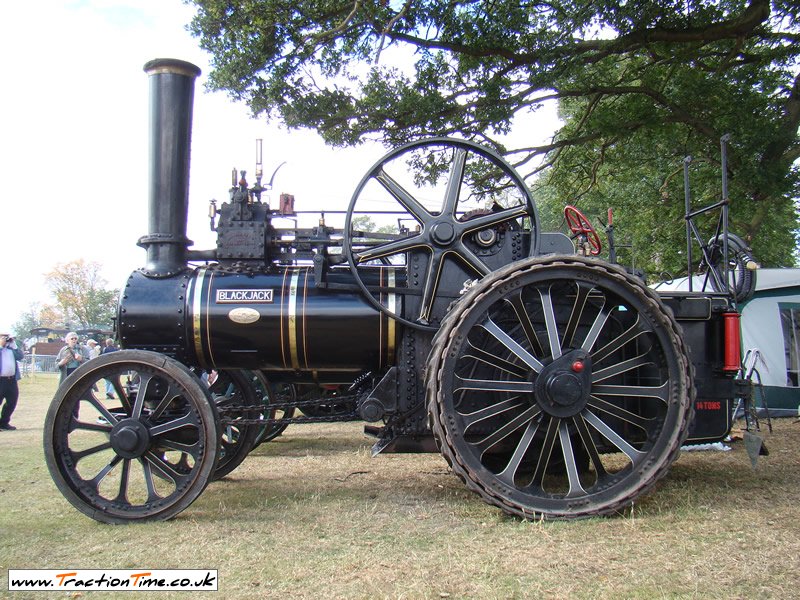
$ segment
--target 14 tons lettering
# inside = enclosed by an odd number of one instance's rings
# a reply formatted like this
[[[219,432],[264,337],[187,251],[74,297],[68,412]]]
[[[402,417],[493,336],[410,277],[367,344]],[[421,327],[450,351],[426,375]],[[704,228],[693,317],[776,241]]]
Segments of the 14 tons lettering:
[[[721,410],[721,401],[696,401],[696,410]]]

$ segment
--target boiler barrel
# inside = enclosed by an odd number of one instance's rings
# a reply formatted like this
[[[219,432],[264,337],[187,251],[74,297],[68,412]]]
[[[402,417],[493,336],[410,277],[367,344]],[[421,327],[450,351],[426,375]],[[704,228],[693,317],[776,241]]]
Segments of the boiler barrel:
[[[221,369],[253,369],[307,374],[312,378],[330,378],[331,374],[357,374],[367,370],[377,370],[394,363],[398,333],[397,323],[364,301],[348,270],[331,270],[325,277],[331,288],[317,288],[312,267],[290,267],[271,274],[244,274],[201,268],[167,279],[155,279],[138,272],[132,274],[122,294],[118,316],[121,341],[124,348],[153,350],[173,356],[188,364]],[[381,302],[397,314],[401,313],[400,296],[389,289],[404,284],[403,270],[388,266],[375,268],[362,275],[368,286],[379,288]]]

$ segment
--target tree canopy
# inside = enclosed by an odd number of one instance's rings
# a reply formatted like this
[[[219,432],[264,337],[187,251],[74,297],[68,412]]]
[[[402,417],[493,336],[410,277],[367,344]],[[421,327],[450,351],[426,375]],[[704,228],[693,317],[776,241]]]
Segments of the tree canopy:
[[[65,264],[58,264],[46,277],[46,281],[54,295],[58,309],[65,319],[64,325],[69,328],[89,329],[87,328],[110,329],[115,314],[118,291],[106,289],[107,282],[101,275],[101,265],[96,262],[85,262],[82,258]]]
[[[795,0],[560,0],[544,2],[519,0],[323,0],[301,3],[284,0],[192,0],[199,10],[190,28],[213,58],[210,85],[248,103],[254,113],[296,127],[313,127],[331,144],[348,146],[371,136],[393,145],[431,135],[456,135],[488,144],[501,152],[526,176],[543,188],[541,197],[554,205],[572,203],[597,214],[606,206],[616,206],[651,269],[673,269],[682,261],[683,209],[682,177],[675,175],[686,155],[693,156],[692,185],[698,205],[719,199],[719,139],[731,134],[729,164],[732,228],[750,240],[765,265],[791,265],[796,244],[800,143],[800,26]],[[558,101],[563,125],[548,144],[508,147],[504,135],[519,123],[535,123],[535,109],[546,101]]]

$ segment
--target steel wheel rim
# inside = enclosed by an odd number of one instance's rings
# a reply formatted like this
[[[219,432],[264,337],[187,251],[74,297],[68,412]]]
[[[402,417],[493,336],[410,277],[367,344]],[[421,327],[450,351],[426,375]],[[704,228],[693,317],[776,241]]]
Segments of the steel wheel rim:
[[[468,231],[471,236],[482,229],[501,225],[522,217],[530,220],[531,236],[528,256],[537,255],[539,240],[539,216],[528,187],[516,171],[496,152],[470,141],[451,138],[433,138],[409,143],[390,152],[375,163],[357,186],[351,198],[345,221],[343,249],[355,281],[369,303],[385,314],[407,326],[425,331],[435,332],[447,306],[435,308],[438,297],[438,286],[444,279],[448,263],[459,262],[468,267],[469,279],[480,278],[493,270],[465,241]],[[386,260],[412,250],[428,252],[428,261],[422,276],[420,314],[410,318],[397,314],[389,307],[383,305],[371,292],[360,276],[358,268],[366,258]],[[411,216],[423,229],[416,234],[381,245],[375,250],[355,251],[352,224],[357,205],[366,186],[377,181]],[[445,148],[453,152],[448,177],[447,189],[438,212],[425,207],[386,172],[385,166],[398,158],[429,147]],[[470,156],[483,160],[507,177],[510,184],[521,196],[522,204],[469,223],[457,217],[457,209],[461,202],[460,189],[465,180],[464,166]]]
[[[445,347],[437,376],[441,378],[434,418],[458,471],[462,469],[469,486],[509,512],[522,516],[544,515],[556,518],[614,512],[650,487],[676,457],[691,413],[684,351],[674,352],[675,339],[653,299],[628,287],[631,279],[619,272],[607,277],[608,269],[583,271],[590,261],[580,265],[534,270],[475,298],[468,310],[461,310],[445,333],[452,342]],[[570,371],[572,357],[564,348],[583,346],[585,341],[590,347],[582,361],[591,374],[588,384],[564,384],[578,375]],[[530,341],[530,325],[544,324],[544,336],[537,335],[539,348]],[[542,392],[541,377],[556,390],[561,404]],[[533,315],[527,324],[519,314],[521,304]],[[619,361],[617,356],[638,345],[639,351]],[[557,324],[558,336],[548,335],[547,321]],[[601,445],[617,450],[614,454],[598,452]],[[601,305],[626,308],[609,310],[604,318]],[[561,359],[563,368],[547,371]],[[582,319],[572,320],[578,305]],[[625,380],[641,379],[635,387]],[[554,362],[553,352],[563,354]],[[612,352],[614,343],[623,345]]]
[[[80,510],[95,519],[113,523],[170,518],[188,506],[204,489],[215,464],[217,443],[214,410],[200,382],[182,365],[165,358],[138,360],[148,352],[122,351],[92,361],[71,375],[60,387],[48,413],[45,424],[45,453],[51,474],[64,495]],[[112,381],[114,399],[106,398],[105,380]]]

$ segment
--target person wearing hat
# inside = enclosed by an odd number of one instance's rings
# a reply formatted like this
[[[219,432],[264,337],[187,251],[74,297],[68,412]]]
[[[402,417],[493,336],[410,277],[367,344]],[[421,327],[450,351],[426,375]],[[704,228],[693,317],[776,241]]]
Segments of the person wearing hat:
[[[88,350],[89,348],[89,359],[98,357],[101,353],[101,349],[96,340],[90,338],[87,342]]]
[[[0,430],[12,431],[17,428],[9,423],[16,406],[19,394],[18,383],[20,374],[17,362],[23,359],[23,352],[18,348],[14,339],[8,333],[2,333],[0,337],[0,403],[2,407],[0,411]]]

